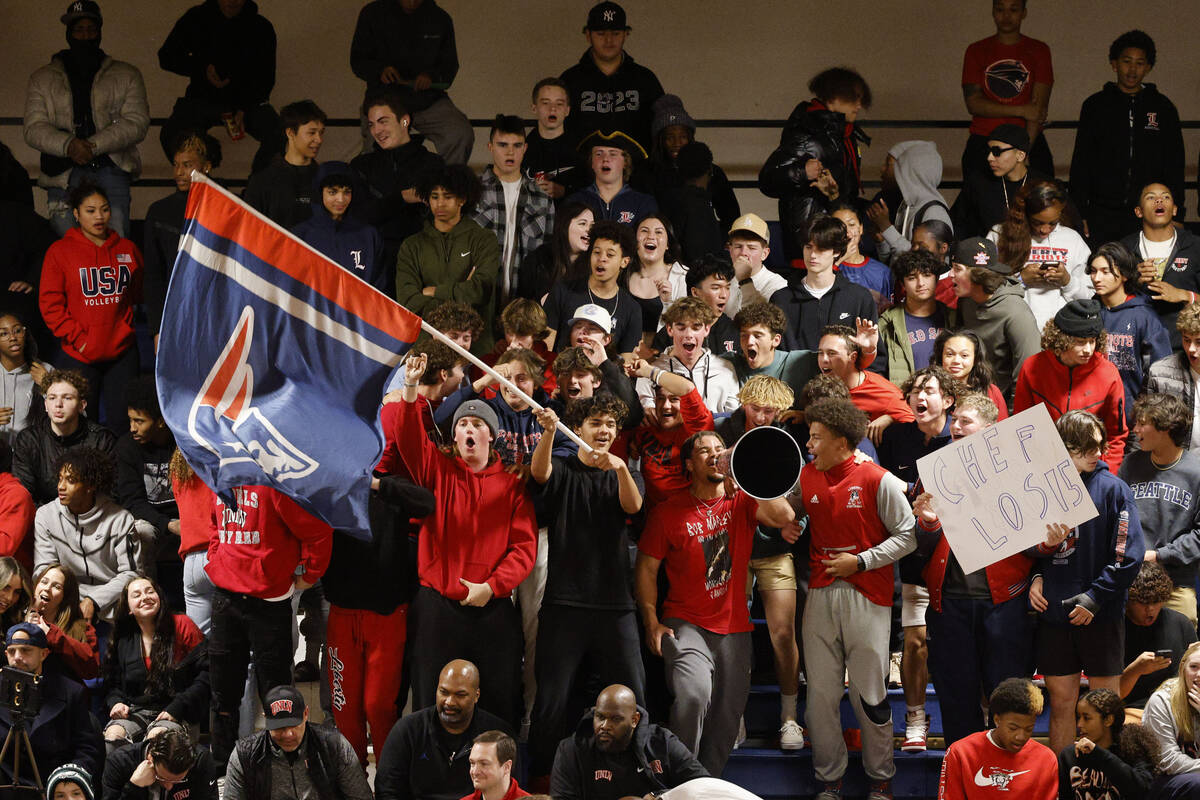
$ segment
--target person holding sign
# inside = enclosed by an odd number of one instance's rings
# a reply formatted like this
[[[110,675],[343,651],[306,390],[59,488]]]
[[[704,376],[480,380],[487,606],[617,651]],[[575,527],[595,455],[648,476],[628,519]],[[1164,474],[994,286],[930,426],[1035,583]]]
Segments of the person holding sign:
[[[1119,689],[1124,646],[1124,610],[1127,591],[1136,576],[1144,554],[1143,536],[1136,504],[1130,487],[1111,473],[1101,458],[1109,444],[1103,422],[1089,411],[1075,410],[1063,414],[1055,425],[1099,515],[1073,529],[1053,523],[1046,542],[1026,551],[1038,561],[1029,594],[1031,607],[1041,615],[1035,639],[1036,660],[1051,696],[1050,746],[1056,753],[1072,743],[1080,670],[1088,675],[1090,688]]]
[[[1126,422],[1124,385],[1118,370],[1106,357],[1107,341],[1103,329],[1100,302],[1094,299],[1073,300],[1060,309],[1044,327],[1041,342],[1043,350],[1022,364],[1013,399],[1014,414],[1043,402],[1053,421],[1074,408],[1085,409],[1096,414],[1105,425],[1107,448],[1105,459],[1112,473],[1117,474],[1123,458],[1128,431]]]
[[[890,781],[895,772],[893,757],[893,726],[887,691],[894,562],[915,549],[915,522],[902,481],[873,462],[855,463],[854,449],[867,430],[867,415],[845,400],[821,400],[806,408],[809,437],[807,447],[814,460],[804,467],[791,502],[810,517],[810,589],[803,617],[803,646],[808,687],[806,720],[811,736],[815,774],[828,794],[839,796],[848,758],[839,709],[848,673],[850,700],[861,727],[863,763],[872,795],[890,796]],[[784,537],[796,538],[799,530],[793,525],[784,531]]]
[[[991,694],[1004,679],[1021,677],[1029,673],[1033,627],[1027,612],[1026,593],[1033,560],[1020,551],[972,573],[965,573],[953,552],[931,505],[932,494],[922,493],[914,503],[919,554],[930,553],[921,572],[930,598],[926,614],[928,660],[941,711],[946,746],[986,729],[986,718],[978,699]],[[956,441],[996,424],[999,411],[995,403],[983,394],[971,393],[957,399],[950,422],[950,437]]]

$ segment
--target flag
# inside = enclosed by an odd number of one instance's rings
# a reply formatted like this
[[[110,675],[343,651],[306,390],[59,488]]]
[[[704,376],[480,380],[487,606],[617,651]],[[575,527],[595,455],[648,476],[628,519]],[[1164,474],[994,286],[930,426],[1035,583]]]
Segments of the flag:
[[[157,389],[164,417],[185,457],[203,481],[222,497],[232,499],[230,489],[244,484],[273,486],[334,527],[369,538],[367,507],[371,473],[385,446],[377,417],[387,381],[420,330],[420,318],[199,174],[193,173],[179,250],[168,289],[157,355]]]

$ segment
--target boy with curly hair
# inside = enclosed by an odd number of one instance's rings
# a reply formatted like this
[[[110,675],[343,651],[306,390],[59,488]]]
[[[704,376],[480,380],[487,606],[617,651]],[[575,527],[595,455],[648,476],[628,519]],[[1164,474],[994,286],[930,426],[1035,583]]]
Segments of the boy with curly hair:
[[[60,563],[70,568],[78,578],[82,610],[89,619],[109,619],[125,586],[142,568],[143,550],[132,515],[110,498],[116,468],[111,456],[92,447],[75,447],[63,454],[57,463],[58,483],[58,499],[42,506],[36,511],[34,529],[34,556],[35,572],[50,564]]]

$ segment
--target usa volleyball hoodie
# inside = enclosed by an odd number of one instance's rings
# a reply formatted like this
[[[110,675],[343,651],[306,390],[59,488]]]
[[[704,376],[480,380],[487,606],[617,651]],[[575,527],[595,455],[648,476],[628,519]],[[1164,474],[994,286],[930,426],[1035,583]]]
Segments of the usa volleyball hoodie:
[[[142,256],[135,244],[111,231],[103,245],[96,246],[77,228],[72,228],[48,249],[44,260],[39,293],[39,305],[44,320],[68,356],[88,364],[114,360],[133,344],[135,336],[133,325],[134,306],[141,301],[142,271]]]

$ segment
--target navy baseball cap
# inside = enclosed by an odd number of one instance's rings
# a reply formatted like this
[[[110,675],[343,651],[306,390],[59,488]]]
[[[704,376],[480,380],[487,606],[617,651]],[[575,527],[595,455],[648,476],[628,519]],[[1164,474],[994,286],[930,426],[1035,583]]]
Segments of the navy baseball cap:
[[[623,30],[629,30],[624,9],[617,3],[608,0],[597,4],[590,9],[584,31]]]
[[[48,640],[44,631],[34,623],[28,622],[21,622],[15,624],[8,629],[6,636],[6,645],[12,645],[16,644],[29,645],[45,649],[49,648]],[[26,635],[19,638],[15,636],[21,632]]]

